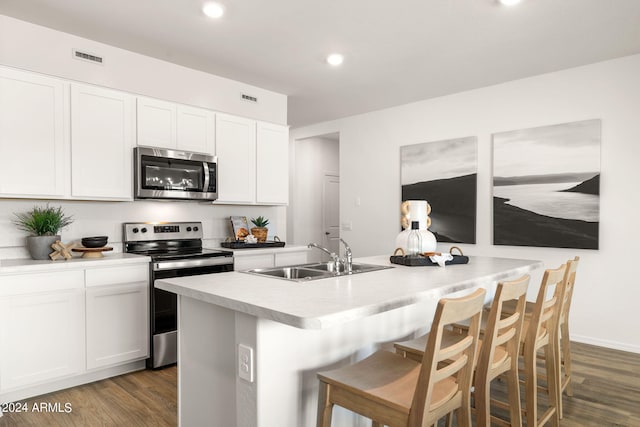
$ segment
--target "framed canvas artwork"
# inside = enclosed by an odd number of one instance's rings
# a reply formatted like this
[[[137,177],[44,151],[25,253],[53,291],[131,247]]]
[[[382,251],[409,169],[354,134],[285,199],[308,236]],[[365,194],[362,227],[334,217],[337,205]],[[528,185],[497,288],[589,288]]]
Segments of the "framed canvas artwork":
[[[402,200],[427,200],[431,207],[431,225],[429,229],[435,235],[438,242],[476,243],[477,137],[466,137],[404,146],[400,147]]]
[[[507,245],[591,249],[597,249],[599,241],[599,203],[601,119],[590,120],[505,132],[493,134],[493,237],[495,245]]]

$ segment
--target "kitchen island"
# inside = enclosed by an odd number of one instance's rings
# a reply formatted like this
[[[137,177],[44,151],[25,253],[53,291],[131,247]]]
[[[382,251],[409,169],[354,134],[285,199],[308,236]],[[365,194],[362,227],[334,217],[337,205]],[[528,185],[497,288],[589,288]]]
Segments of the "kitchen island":
[[[540,261],[501,258],[471,257],[469,264],[440,267],[409,267],[401,266],[372,272],[305,282],[297,282],[236,272],[158,280],[154,286],[178,294],[179,376],[179,420],[182,427],[206,425],[227,426],[292,427],[315,426],[317,395],[317,372],[353,362],[394,341],[424,333],[430,326],[437,302],[441,297],[465,294],[479,287],[487,289],[487,301],[491,299],[498,281],[518,277],[542,265]],[[333,426],[359,426],[363,420],[347,411],[335,408]],[[388,256],[359,258],[356,262],[391,266]]]

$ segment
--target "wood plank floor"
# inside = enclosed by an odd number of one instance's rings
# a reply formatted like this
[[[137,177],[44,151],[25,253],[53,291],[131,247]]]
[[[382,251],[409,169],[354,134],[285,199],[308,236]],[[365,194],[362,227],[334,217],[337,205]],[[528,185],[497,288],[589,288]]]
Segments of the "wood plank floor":
[[[170,367],[162,370],[137,372],[27,400],[26,404],[31,410],[26,413],[6,413],[0,420],[0,427],[27,426],[76,426],[80,427],[107,426],[177,426],[176,367]],[[574,367],[574,397],[564,396],[565,417],[561,422],[562,427],[592,426],[596,427],[609,426],[640,427],[640,355],[576,343],[572,346]],[[71,403],[72,410],[68,413],[31,412],[32,405],[43,403],[60,403],[64,411],[64,403]],[[503,385],[497,384],[498,392]]]

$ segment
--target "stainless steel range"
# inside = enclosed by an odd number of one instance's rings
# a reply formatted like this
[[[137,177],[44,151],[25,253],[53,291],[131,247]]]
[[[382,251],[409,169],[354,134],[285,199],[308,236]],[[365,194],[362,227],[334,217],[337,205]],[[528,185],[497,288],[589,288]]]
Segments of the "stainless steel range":
[[[202,224],[198,222],[164,222],[160,223],[123,223],[124,252],[151,256],[150,271],[150,326],[150,357],[147,362],[147,367],[156,368],[177,362],[177,295],[154,287],[154,281],[158,279],[233,271],[233,252],[202,248]]]

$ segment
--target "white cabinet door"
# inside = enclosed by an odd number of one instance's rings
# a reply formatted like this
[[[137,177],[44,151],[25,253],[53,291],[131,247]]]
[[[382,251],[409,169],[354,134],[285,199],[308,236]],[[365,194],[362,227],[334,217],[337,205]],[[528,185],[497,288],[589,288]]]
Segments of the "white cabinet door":
[[[149,297],[148,264],[136,266],[90,269],[86,271],[87,369],[93,369],[117,364],[148,357],[149,353]]]
[[[3,161],[0,171],[0,195],[15,197],[43,197],[58,198],[64,196],[68,174],[66,172],[68,161],[65,148],[64,126],[66,113],[65,90],[67,86],[63,81],[31,73],[0,67],[0,157]]]
[[[222,114],[216,114],[216,154],[218,158],[218,202],[249,204],[255,203],[256,175],[256,122],[248,119]]]
[[[279,125],[259,122],[257,125],[256,168],[256,183],[257,187],[256,198],[257,203],[270,204],[288,204],[288,181],[289,177],[288,148],[288,127]]]
[[[137,97],[137,145],[167,148],[172,149],[177,148],[177,117],[176,113],[177,109],[176,104],[170,102],[149,98]]]
[[[274,267],[274,254],[260,254],[258,255],[250,255],[234,256],[234,271],[243,271],[256,268],[269,268]]]
[[[204,109],[182,105],[177,105],[177,148],[181,150],[197,152],[213,155],[215,152],[215,114],[211,111]]]
[[[83,275],[82,271],[69,272],[42,274],[27,274],[12,276],[4,276],[0,282],[2,289],[0,300],[0,393],[80,373],[84,370],[85,340],[85,324]],[[48,288],[52,290],[41,291]]]
[[[275,253],[275,266],[283,266],[304,264],[308,262],[308,251],[304,250],[299,252],[293,252]]]
[[[72,196],[91,199],[132,200],[132,159],[135,134],[135,123],[134,96],[122,92],[90,86],[71,84],[71,134]]]

